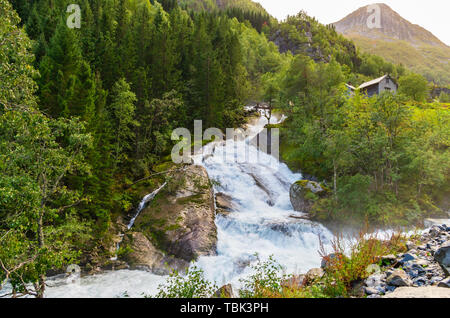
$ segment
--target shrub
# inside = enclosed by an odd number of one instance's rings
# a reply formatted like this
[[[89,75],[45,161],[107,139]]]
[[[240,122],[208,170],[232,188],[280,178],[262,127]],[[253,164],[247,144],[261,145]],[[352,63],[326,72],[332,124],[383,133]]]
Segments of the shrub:
[[[216,285],[208,281],[204,277],[204,271],[194,266],[189,269],[186,273],[186,276],[181,276],[176,270],[171,274],[165,283],[166,284],[159,285],[158,290],[157,298],[209,298],[218,289]]]

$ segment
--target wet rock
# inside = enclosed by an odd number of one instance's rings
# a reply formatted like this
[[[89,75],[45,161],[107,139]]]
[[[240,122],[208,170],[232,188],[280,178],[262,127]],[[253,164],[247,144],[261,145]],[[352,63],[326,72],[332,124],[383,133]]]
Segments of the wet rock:
[[[313,181],[305,180],[300,180],[293,184],[290,189],[290,200],[294,210],[300,212],[309,213],[313,204],[315,202],[314,198],[318,196],[323,196],[327,194],[328,190],[323,186],[317,182]]]
[[[412,284],[411,280],[405,272],[401,270],[396,270],[389,276],[388,276],[386,281],[388,285],[389,285],[397,287],[407,286],[411,286]]]
[[[434,259],[438,262],[444,271],[447,277],[448,276],[450,275],[450,241],[448,242],[447,242],[439,248],[436,251],[434,255]]]
[[[233,291],[233,289],[231,284],[228,284],[223,286],[215,292],[212,298],[233,298],[235,297]]]
[[[223,193],[217,193],[215,197],[216,199],[216,204],[217,208],[230,212],[234,211],[236,208],[235,204],[231,201],[233,201],[232,197]]]
[[[189,267],[189,262],[169,256],[167,256],[157,249],[145,235],[139,232],[133,232],[125,237],[122,245],[130,247],[131,251],[127,253],[123,257],[130,266],[131,269],[147,270],[159,275],[165,275],[170,274],[173,270],[184,271]]]

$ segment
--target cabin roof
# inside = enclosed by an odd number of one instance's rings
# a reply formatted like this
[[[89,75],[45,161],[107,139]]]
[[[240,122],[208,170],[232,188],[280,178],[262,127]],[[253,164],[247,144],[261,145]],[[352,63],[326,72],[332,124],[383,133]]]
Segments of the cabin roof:
[[[351,89],[352,90],[356,90],[356,88],[355,87],[351,85],[346,83],[346,85],[345,83],[346,87]]]
[[[385,75],[381,77],[368,82],[364,83],[359,86],[359,89],[362,89],[379,83],[383,80],[389,76],[390,75]]]

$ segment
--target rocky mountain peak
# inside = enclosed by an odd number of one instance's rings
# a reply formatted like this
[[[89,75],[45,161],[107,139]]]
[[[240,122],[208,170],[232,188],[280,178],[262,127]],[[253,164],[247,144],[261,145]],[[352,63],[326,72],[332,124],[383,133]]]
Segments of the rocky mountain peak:
[[[406,41],[414,45],[419,45],[426,44],[436,46],[447,46],[430,32],[418,25],[412,23],[402,17],[385,3],[377,3],[362,7],[347,16],[341,20],[333,24],[337,31],[345,35],[358,35],[377,40],[399,40]]]

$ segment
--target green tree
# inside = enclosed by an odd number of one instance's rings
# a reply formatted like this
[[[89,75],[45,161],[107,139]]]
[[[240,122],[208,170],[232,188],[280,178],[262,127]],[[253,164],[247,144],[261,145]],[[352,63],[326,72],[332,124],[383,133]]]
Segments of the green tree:
[[[412,73],[408,75],[402,76],[399,80],[399,92],[418,102],[424,102],[428,96],[429,90],[428,83],[426,79],[421,75]]]
[[[136,96],[130,89],[130,85],[122,78],[116,82],[113,88],[112,95],[112,103],[110,107],[113,118],[112,120],[115,133],[114,149],[115,169],[117,169],[117,166],[122,163],[127,162],[128,158],[127,152],[132,148],[132,142],[134,135],[133,127],[140,125],[135,119],[135,108]]]

